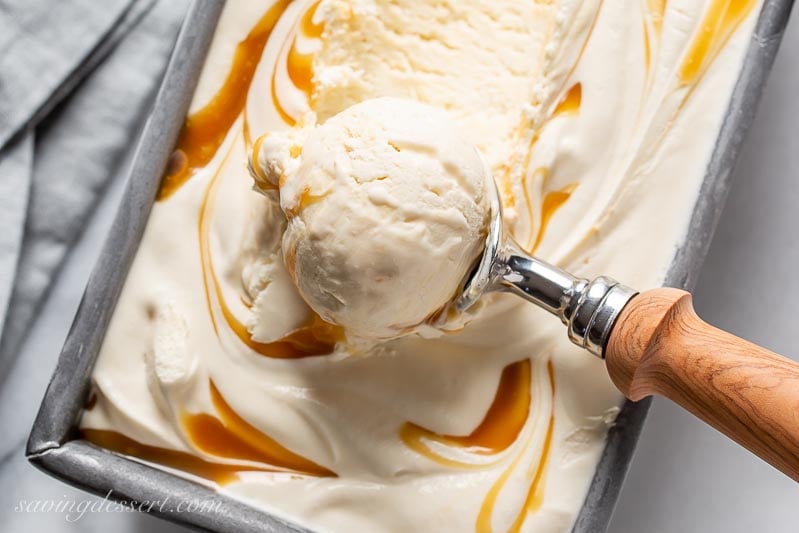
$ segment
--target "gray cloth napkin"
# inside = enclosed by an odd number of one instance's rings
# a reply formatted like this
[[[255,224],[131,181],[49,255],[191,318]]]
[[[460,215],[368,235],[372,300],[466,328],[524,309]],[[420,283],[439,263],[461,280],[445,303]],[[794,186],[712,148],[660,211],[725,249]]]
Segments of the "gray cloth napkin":
[[[33,145],[33,136],[26,133],[0,151],[0,228],[5,228],[0,233],[0,328],[5,321],[5,315],[11,295],[21,245],[30,186],[30,171],[32,167]]]
[[[71,245],[75,242],[109,180],[118,173],[127,153],[133,148],[174,43],[189,0],[0,0],[0,325],[4,325],[0,339],[0,377],[2,381],[50,285]]]
[[[94,502],[91,496],[47,478],[24,461],[24,444],[66,330],[51,332],[38,326],[24,357],[11,364],[57,272],[108,185],[118,185],[161,78],[189,0],[0,0],[0,326],[5,323],[0,346],[0,443],[0,531],[117,532],[170,532],[178,529],[137,513],[88,513],[77,521],[67,520],[62,513],[21,513],[14,510],[22,500]],[[74,312],[73,306],[61,306],[66,316]]]

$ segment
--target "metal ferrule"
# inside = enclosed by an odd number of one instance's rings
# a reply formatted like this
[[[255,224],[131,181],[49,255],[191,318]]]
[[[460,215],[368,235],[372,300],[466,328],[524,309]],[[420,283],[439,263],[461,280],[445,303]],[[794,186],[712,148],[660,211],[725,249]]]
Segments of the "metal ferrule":
[[[638,292],[607,277],[598,277],[592,281],[575,277],[560,269],[526,254],[513,241],[507,241],[498,249],[492,268],[490,290],[502,290],[516,294],[557,316],[567,325],[569,339],[575,344],[602,358],[613,325],[627,302]]]

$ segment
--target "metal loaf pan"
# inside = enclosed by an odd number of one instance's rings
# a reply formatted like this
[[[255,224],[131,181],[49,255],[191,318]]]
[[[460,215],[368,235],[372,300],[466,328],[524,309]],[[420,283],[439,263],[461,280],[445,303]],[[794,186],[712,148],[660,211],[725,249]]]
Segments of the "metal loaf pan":
[[[195,0],[188,12],[148,123],[144,128],[130,172],[125,196],[88,285],[29,437],[26,456],[36,466],[56,478],[95,494],[122,502],[161,501],[151,512],[175,523],[204,531],[275,532],[303,531],[297,526],[191,481],[155,467],[97,447],[77,438],[77,424],[89,391],[91,375],[108,324],[145,227],[160,182],[190,103],[224,0]],[[689,230],[670,267],[666,285],[691,289],[694,285],[729,188],[730,174],[745,134],[752,119],[794,0],[766,0],[752,37],[692,215]],[[594,533],[606,530],[650,404],[650,400],[625,403],[609,437],[588,493],[574,527],[574,533]],[[216,513],[181,513],[181,504],[200,500],[218,505]]]

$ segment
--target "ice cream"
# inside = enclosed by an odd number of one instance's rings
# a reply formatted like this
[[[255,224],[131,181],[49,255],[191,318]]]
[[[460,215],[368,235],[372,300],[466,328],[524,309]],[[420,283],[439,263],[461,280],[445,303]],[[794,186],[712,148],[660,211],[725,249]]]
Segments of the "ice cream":
[[[479,256],[485,240],[488,218],[487,182],[493,178],[476,149],[461,135],[455,123],[442,111],[410,100],[380,97],[355,104],[316,127],[288,133],[270,133],[254,145],[258,149],[255,178],[267,192],[279,186],[281,206],[289,221],[281,243],[286,265],[305,300],[323,319],[342,326],[348,334],[360,339],[388,339],[412,332],[454,299],[471,267]]]
[[[276,131],[288,131],[310,111],[322,123],[356,103],[385,95],[415,100],[447,112],[463,136],[481,151],[499,186],[511,233],[524,249],[583,278],[606,274],[642,290],[661,284],[686,231],[761,2],[753,0],[602,2],[591,0],[514,1],[333,0],[226,3],[174,160],[176,169],[164,183],[118,303],[93,374],[95,401],[81,419],[82,435],[99,445],[184,472],[224,493],[315,531],[569,531],[581,506],[621,401],[600,361],[571,345],[556,319],[510,295],[492,294],[464,330],[435,338],[409,336],[375,344],[365,357],[348,357],[343,335],[306,306],[286,268],[281,237],[288,224],[275,194],[255,194],[245,163],[262,133],[280,145]],[[271,174],[283,172],[277,157]]]

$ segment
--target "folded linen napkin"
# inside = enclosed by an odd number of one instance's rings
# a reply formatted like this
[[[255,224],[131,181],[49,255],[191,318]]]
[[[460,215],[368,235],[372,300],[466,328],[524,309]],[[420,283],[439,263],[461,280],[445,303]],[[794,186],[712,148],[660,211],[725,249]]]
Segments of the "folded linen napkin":
[[[188,0],[69,0],[0,0],[0,229],[0,384],[3,380],[46,292],[71,245],[75,242],[109,180],[118,172],[126,154],[132,149],[173,46]]]

